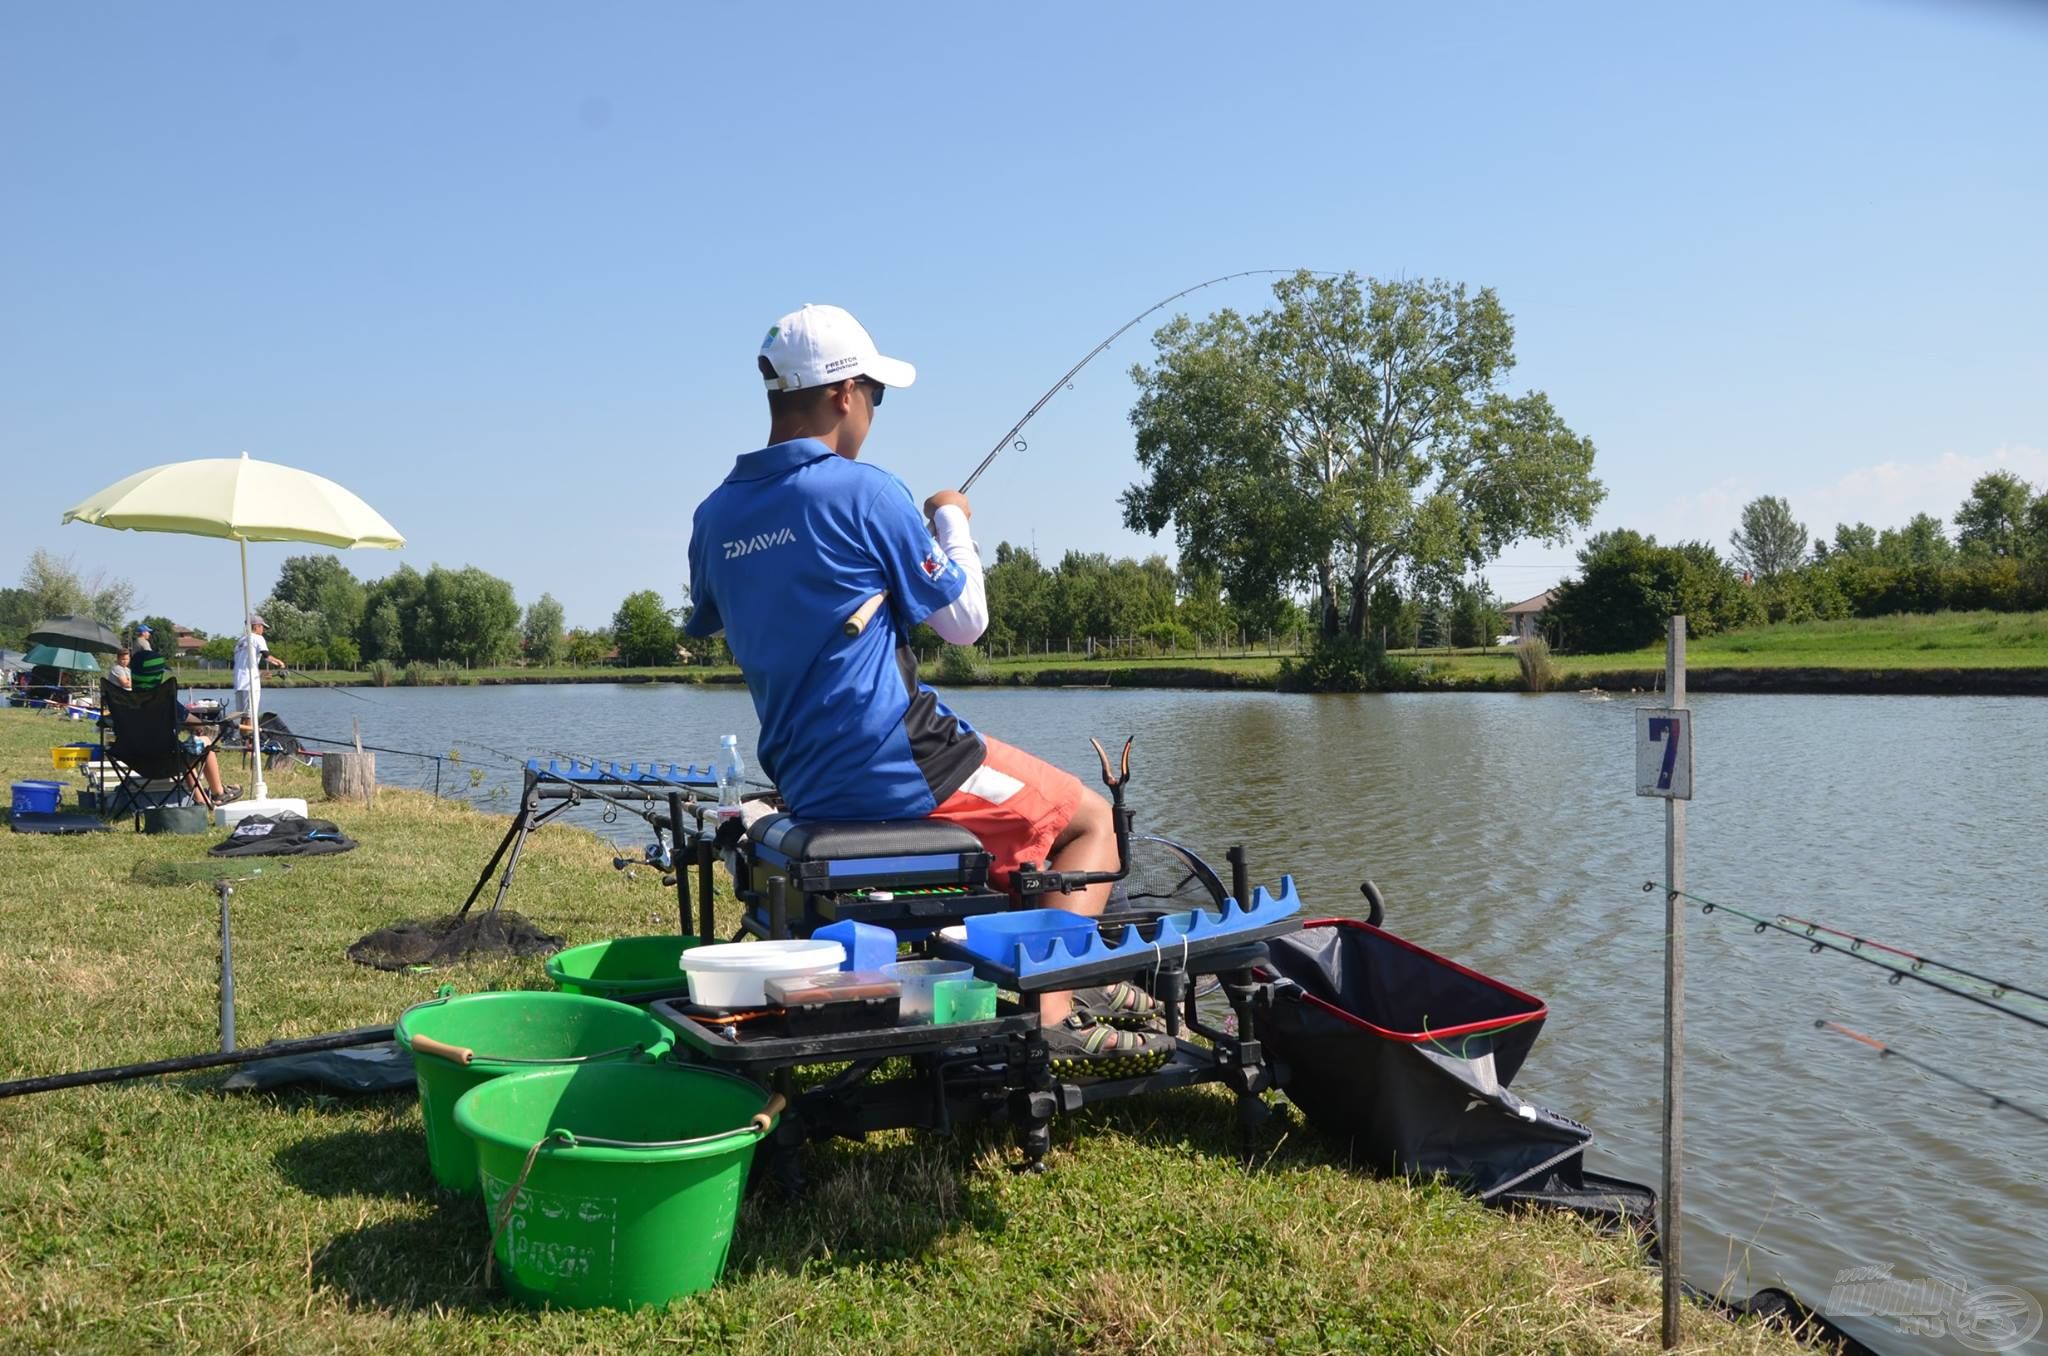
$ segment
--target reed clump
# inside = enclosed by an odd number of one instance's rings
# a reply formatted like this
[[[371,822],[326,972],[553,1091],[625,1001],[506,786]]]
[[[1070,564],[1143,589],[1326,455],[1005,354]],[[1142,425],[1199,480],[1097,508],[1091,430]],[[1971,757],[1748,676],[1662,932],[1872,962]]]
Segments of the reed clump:
[[[1548,643],[1541,636],[1531,636],[1520,641],[1516,648],[1517,661],[1525,690],[1534,693],[1547,692],[1557,679]]]

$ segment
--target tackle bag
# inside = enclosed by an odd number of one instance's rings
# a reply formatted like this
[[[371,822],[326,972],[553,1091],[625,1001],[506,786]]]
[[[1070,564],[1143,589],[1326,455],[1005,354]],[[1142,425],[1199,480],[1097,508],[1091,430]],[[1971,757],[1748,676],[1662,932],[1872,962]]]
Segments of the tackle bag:
[[[354,849],[358,844],[343,834],[334,822],[286,813],[277,815],[251,815],[241,820],[227,839],[209,849],[209,857],[237,857],[332,854]]]
[[[1519,1098],[1507,1089],[1535,1041],[1548,1010],[1542,1001],[1360,920],[1323,918],[1269,942],[1268,974],[1280,979],[1260,1034],[1270,1057],[1288,1068],[1283,1090],[1313,1126],[1364,1166],[1397,1173],[1445,1176],[1485,1201],[1540,1183],[1562,1186],[1580,1181],[1579,1158],[1593,1137],[1589,1127]]]

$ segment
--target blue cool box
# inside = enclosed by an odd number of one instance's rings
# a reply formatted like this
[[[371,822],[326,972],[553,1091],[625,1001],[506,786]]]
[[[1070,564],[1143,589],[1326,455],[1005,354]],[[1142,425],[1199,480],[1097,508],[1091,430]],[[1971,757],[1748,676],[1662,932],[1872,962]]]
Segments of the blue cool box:
[[[30,780],[11,783],[11,813],[15,815],[32,814],[53,814],[57,812],[61,800],[63,784],[55,781]]]

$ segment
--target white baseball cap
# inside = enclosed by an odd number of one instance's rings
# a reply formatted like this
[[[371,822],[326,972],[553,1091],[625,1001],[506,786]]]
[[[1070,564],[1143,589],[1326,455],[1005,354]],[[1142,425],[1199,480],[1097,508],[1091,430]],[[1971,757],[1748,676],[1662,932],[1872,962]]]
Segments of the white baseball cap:
[[[759,353],[776,374],[765,378],[770,391],[792,391],[839,382],[864,375],[890,388],[911,387],[917,374],[913,364],[880,354],[867,330],[845,309],[830,305],[809,304],[782,317],[768,332]]]

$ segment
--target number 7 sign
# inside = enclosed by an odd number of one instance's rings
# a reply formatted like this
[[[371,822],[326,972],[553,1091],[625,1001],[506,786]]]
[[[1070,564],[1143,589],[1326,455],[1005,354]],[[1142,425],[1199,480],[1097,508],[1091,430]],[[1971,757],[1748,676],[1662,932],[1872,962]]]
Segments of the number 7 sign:
[[[1636,793],[1641,796],[1686,800],[1692,799],[1692,722],[1690,709],[1681,708],[1637,708],[1636,770]]]

